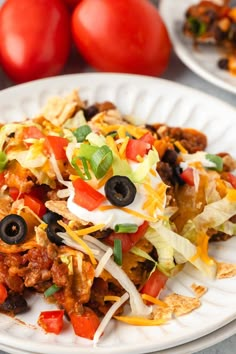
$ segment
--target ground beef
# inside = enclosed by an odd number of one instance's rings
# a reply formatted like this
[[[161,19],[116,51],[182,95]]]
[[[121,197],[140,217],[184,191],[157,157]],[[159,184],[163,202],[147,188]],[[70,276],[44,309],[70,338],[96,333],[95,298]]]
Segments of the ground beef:
[[[152,126],[155,130],[159,138],[163,138],[167,136],[170,137],[171,141],[175,142],[176,141],[180,142],[183,147],[189,152],[187,153],[194,153],[198,151],[204,151],[207,145],[207,139],[205,135],[201,132],[194,129],[185,128],[173,127],[169,127],[165,125],[161,124],[156,124]]]

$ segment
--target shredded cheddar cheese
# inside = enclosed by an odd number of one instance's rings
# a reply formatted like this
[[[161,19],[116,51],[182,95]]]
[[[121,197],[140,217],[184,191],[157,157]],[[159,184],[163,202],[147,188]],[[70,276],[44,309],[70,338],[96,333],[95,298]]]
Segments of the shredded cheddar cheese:
[[[82,229],[76,230],[75,233],[79,236],[83,236],[90,233],[95,232],[99,230],[102,230],[104,228],[105,224],[98,224],[96,225],[90,226]]]
[[[115,319],[122,322],[132,325],[139,326],[157,326],[165,323],[167,321],[163,319],[149,319],[140,317],[118,316],[114,316]]]
[[[93,253],[86,243],[82,240],[82,238],[78,236],[76,232],[70,229],[67,224],[66,224],[60,220],[58,222],[59,226],[60,225],[65,228],[65,229],[68,234],[73,240],[79,244],[85,249],[87,253],[90,258],[92,264],[95,265],[97,264],[97,262],[93,254]]]
[[[168,307],[168,305],[164,302],[154,297],[147,294],[142,294],[143,301],[144,300],[160,306],[163,307]]]
[[[106,295],[108,296],[104,296],[104,301],[106,302],[107,301],[111,301],[116,302],[120,300],[120,297],[118,296],[110,295]]]
[[[188,152],[179,141],[175,141],[174,144],[179,150],[181,152],[184,154],[187,154]]]

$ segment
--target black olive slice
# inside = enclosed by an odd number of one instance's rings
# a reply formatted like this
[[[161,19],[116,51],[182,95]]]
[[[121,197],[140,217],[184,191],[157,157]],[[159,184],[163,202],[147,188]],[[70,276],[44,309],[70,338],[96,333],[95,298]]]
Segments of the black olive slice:
[[[135,197],[136,193],[136,188],[132,181],[127,177],[125,176],[121,176],[117,175],[112,177],[106,182],[105,187],[105,195],[112,205],[123,207],[128,205],[132,203]]]
[[[62,216],[56,213],[52,212],[47,212],[43,217],[43,221],[45,221],[48,225],[46,229],[47,236],[50,241],[51,242],[56,244],[57,245],[62,245],[63,243],[63,239],[59,236],[56,234],[59,232],[64,232],[66,231],[62,226],[57,223],[57,221],[62,219]]]
[[[25,239],[27,232],[27,225],[25,221],[20,215],[14,214],[10,214],[2,219],[0,223],[0,236],[3,241],[8,244],[17,244],[21,242]]]
[[[57,221],[62,219],[62,216],[54,212],[49,211],[43,215],[42,219],[45,223],[50,224],[48,223],[53,223],[57,222]]]

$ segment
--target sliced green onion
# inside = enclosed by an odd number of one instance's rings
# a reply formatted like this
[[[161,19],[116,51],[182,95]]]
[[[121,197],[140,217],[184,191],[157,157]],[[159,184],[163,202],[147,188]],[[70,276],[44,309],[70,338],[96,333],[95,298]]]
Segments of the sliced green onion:
[[[197,37],[202,35],[206,32],[207,28],[206,24],[198,19],[193,17],[189,17],[188,20],[188,21],[190,25],[191,32]]]
[[[2,172],[5,168],[7,164],[8,160],[7,155],[2,151],[0,151],[0,172]]]
[[[113,247],[114,259],[115,263],[119,265],[122,265],[122,243],[120,239],[114,239],[114,249]]]
[[[123,223],[125,224],[116,224],[114,228],[114,231],[117,233],[134,233],[138,230],[138,226],[135,224]]]
[[[110,136],[115,137],[117,136],[117,131],[113,131],[109,132],[106,136]]]
[[[73,133],[76,138],[77,142],[83,142],[86,138],[89,133],[91,133],[92,130],[91,129],[88,125],[84,124],[86,125],[83,125],[76,129]]]
[[[91,167],[97,179],[99,179],[103,177],[111,167],[113,160],[113,155],[111,150],[108,146],[104,145],[103,145],[92,155],[90,161]]]
[[[91,175],[88,168],[87,160],[85,158],[76,156],[76,157],[73,158],[71,162],[72,165],[76,171],[79,177],[84,180],[89,180],[91,179]],[[77,164],[77,161],[80,160],[82,161],[84,171],[81,170]]]
[[[59,288],[56,284],[54,284],[48,288],[44,293],[44,296],[47,297],[51,296],[55,293],[60,290],[60,286]]]
[[[81,157],[86,158],[84,159],[90,160],[93,155],[99,148],[100,147],[90,145],[88,144],[81,144],[80,147],[78,156]]]
[[[206,159],[207,159],[215,164],[215,166],[216,167],[212,168],[213,169],[220,172],[223,170],[223,159],[219,156],[212,154],[206,154]]]

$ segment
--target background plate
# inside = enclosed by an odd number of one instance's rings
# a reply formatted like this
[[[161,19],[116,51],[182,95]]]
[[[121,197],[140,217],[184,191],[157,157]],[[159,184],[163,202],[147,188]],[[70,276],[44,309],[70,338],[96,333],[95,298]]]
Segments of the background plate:
[[[82,98],[90,102],[108,100],[115,102],[123,113],[135,116],[138,122],[164,122],[173,126],[187,126],[196,128],[205,132],[209,138],[209,152],[228,151],[235,154],[236,111],[230,106],[216,99],[189,88],[163,80],[132,75],[106,74],[79,74],[41,80],[8,89],[0,93],[0,110],[1,120],[20,120],[24,117],[29,117],[39,112],[46,99],[52,95],[69,93],[73,89],[78,89]],[[70,326],[66,326],[61,336],[46,334],[36,326],[38,316],[40,311],[45,310],[51,306],[45,304],[38,295],[28,300],[32,310],[19,318],[29,325],[23,325],[19,322],[5,316],[0,316],[0,342],[4,346],[19,350],[37,353],[63,354],[67,352],[80,354],[84,353],[135,354],[167,349],[195,340],[212,332],[236,319],[236,284],[235,279],[227,279],[212,281],[203,277],[191,267],[187,266],[176,278],[168,283],[168,288],[172,291],[191,296],[190,285],[194,282],[206,285],[210,289],[202,299],[202,306],[191,314],[179,318],[159,327],[138,327],[112,322],[96,347],[90,341],[74,336]],[[211,250],[212,254],[219,260],[234,262],[235,256],[236,239],[232,239],[224,243],[217,243]]]
[[[193,4],[199,2],[199,0],[180,0],[176,1],[170,0],[161,0],[159,8],[161,14],[167,26],[173,45],[175,51],[178,56],[183,62],[187,66],[194,72],[206,80],[219,87],[232,93],[236,93],[236,77],[230,74],[229,72],[219,69],[217,65],[218,60],[222,54],[217,48],[212,45],[199,45],[197,49],[193,47],[192,41],[184,36],[182,32],[183,22],[184,22],[186,9]]]

